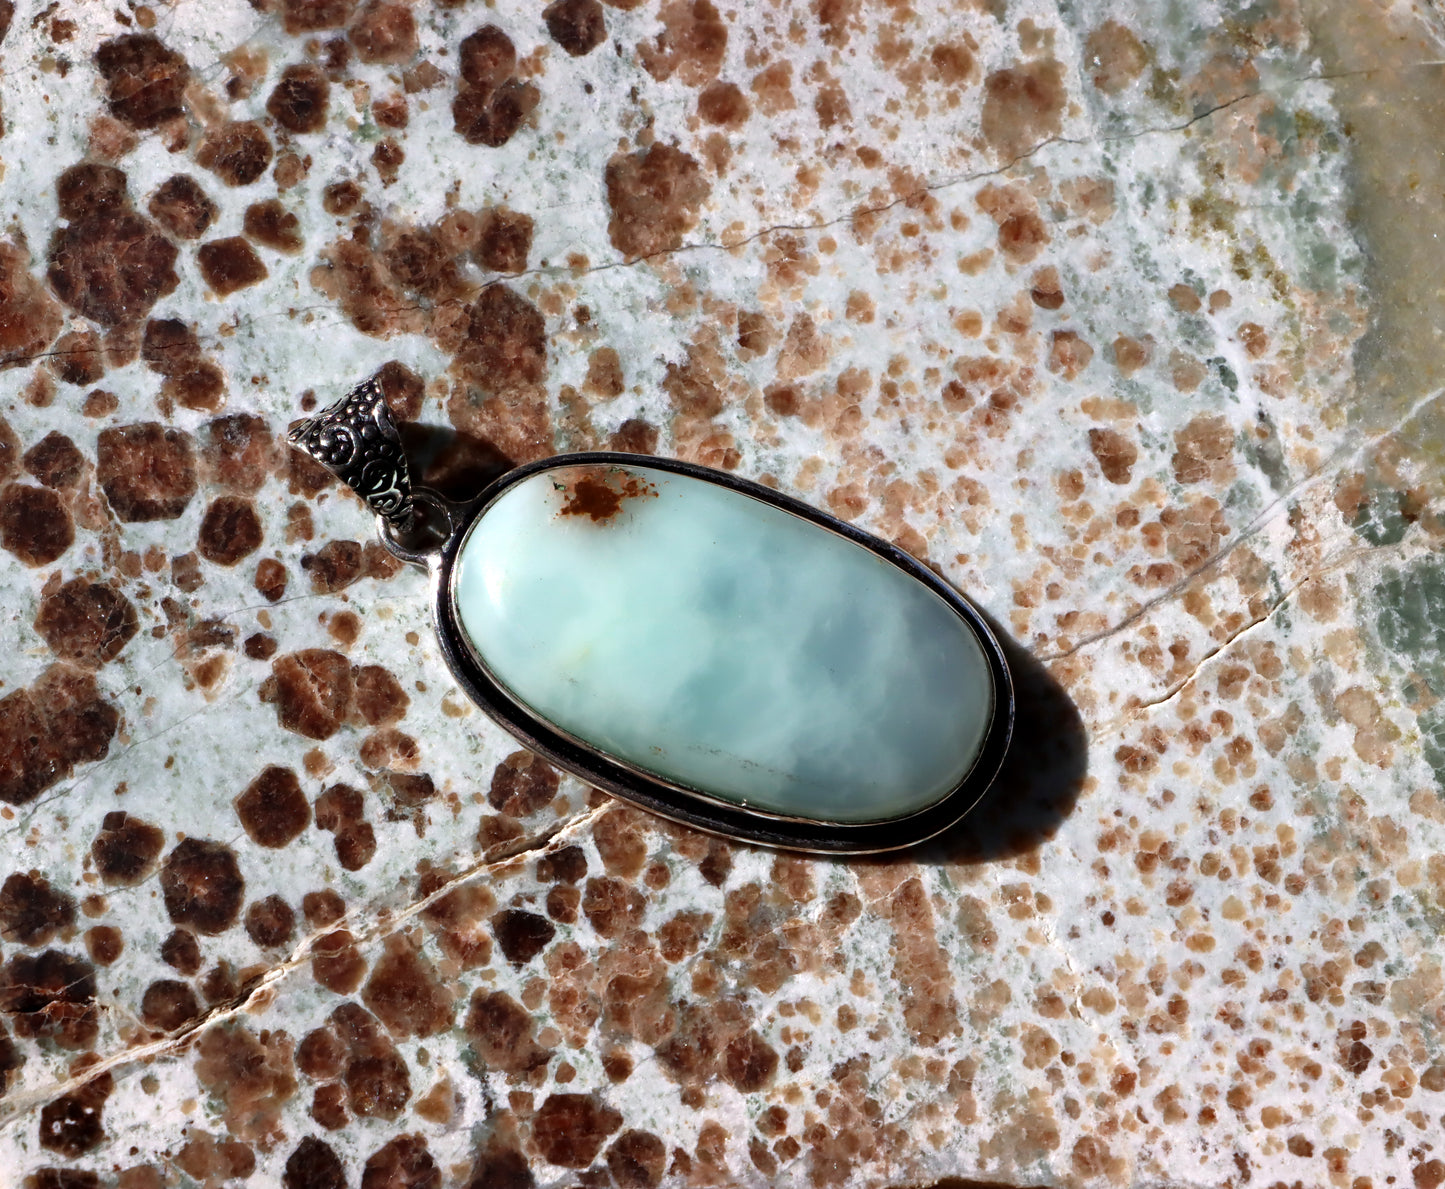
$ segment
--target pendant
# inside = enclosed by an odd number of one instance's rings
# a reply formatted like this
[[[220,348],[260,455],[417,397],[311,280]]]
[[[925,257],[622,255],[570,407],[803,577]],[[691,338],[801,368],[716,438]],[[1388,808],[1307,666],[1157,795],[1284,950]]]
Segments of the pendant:
[[[400,435],[374,379],[291,431],[290,440],[333,472],[374,509],[380,539],[395,556],[429,570],[439,647],[458,683],[477,706],[538,755],[592,785],[662,816],[732,838],[787,849],[832,853],[874,853],[919,843],[958,822],[986,791],[1003,761],[1013,724],[1013,685],[999,641],[970,602],[905,552],[799,501],[721,471],[658,457],[606,452],[564,454],[514,469],[461,504],[411,482]]]

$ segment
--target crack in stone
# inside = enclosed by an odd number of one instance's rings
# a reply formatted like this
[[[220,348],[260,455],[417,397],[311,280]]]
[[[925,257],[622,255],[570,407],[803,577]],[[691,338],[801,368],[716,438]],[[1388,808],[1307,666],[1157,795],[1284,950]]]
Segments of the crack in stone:
[[[299,941],[289,957],[253,979],[239,994],[218,1003],[162,1038],[90,1064],[82,1073],[52,1084],[7,1096],[0,1102],[0,1131],[7,1129],[35,1109],[59,1097],[75,1093],[105,1073],[127,1065],[153,1062],[183,1048],[190,1039],[212,1026],[246,1015],[254,1008],[264,1008],[266,994],[309,960],[315,943],[343,925],[356,925],[355,946],[375,946],[442,898],[475,879],[528,859],[553,853],[578,832],[593,823],[617,804],[612,799],[555,823],[532,838],[522,840],[498,854],[490,854],[431,893],[379,923],[373,921],[366,929],[357,923],[364,909],[358,908],[332,923],[324,932],[313,933]],[[110,1005],[96,1005],[107,1011]]]
[[[1311,74],[1287,79],[1228,98],[1178,123],[1157,125],[1092,137],[1049,136],[998,166],[927,184],[879,205],[858,207],[846,214],[803,224],[771,224],[738,239],[717,243],[705,242],[685,243],[627,260],[618,260],[577,270],[564,266],[537,267],[512,274],[493,274],[481,287],[527,278],[579,277],[620,269],[629,269],[667,256],[700,251],[729,252],[773,235],[791,232],[816,233],[864,218],[882,214],[919,197],[1005,174],[1020,164],[1055,144],[1082,146],[1125,142],[1153,135],[1169,135],[1182,132],[1222,111],[1254,98],[1268,97],[1280,90],[1313,82],[1327,82],[1389,70],[1442,66],[1445,62],[1423,62],[1407,67],[1375,67],[1331,74]],[[288,309],[284,314],[250,316],[230,323],[227,335],[215,334],[197,338],[205,345],[215,345],[245,329],[278,318],[291,318],[317,310],[334,311],[335,303],[326,302]],[[458,298],[428,303],[414,302],[385,307],[390,313],[456,307],[467,303]],[[13,359],[8,367],[24,366],[44,359],[62,358],[83,352],[47,351]],[[346,325],[350,320],[343,317],[323,323],[323,327]]]
[[[1346,442],[1321,464],[1307,473],[1263,508],[1237,536],[1166,590],[1141,604],[1116,624],[1085,637],[1066,649],[1036,657],[1040,662],[1047,663],[1067,659],[1083,649],[1118,634],[1133,625],[1155,608],[1172,601],[1185,593],[1199,576],[1216,567],[1242,545],[1259,535],[1275,519],[1276,513],[1320,479],[1328,480],[1363,453],[1398,432],[1428,406],[1445,395],[1445,389],[1437,389],[1425,395],[1411,405],[1396,423],[1360,441]],[[1370,556],[1368,551],[1355,556]]]

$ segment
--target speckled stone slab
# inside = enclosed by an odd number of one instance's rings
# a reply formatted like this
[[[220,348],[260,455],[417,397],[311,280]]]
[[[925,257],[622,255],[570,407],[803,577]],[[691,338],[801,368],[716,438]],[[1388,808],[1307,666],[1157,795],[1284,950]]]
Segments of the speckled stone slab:
[[[0,2],[0,1184],[33,1189],[786,1186],[908,1187],[961,1178],[1018,1186],[1445,1184],[1445,710],[1441,204],[1442,28],[1431,13],[1369,0],[1201,4],[815,0],[805,2],[270,0],[108,6]],[[684,457],[773,485],[898,543],[975,598],[1007,638],[1020,691],[1018,740],[994,794],[957,831],[927,849],[877,862],[813,860],[730,845],[616,805],[519,750],[454,689],[429,633],[425,579],[378,548],[362,505],[283,444],[286,424],[377,371],[426,480],[463,495],[511,464],[592,447]]]

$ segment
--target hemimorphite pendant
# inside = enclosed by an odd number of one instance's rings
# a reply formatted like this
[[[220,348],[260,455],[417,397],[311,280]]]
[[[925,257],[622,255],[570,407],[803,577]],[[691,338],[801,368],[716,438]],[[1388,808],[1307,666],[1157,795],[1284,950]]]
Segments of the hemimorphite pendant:
[[[767,488],[690,464],[625,454],[568,454],[514,470],[464,505],[453,504],[374,464],[381,437],[394,467],[401,453],[380,401],[365,400],[364,386],[292,439],[327,428],[332,436],[312,450],[364,495],[363,480],[375,489],[383,540],[402,557],[430,566],[439,639],[457,681],[483,710],[546,758],[604,790],[700,828],[776,846],[847,853],[890,849],[920,841],[951,825],[981,797],[1002,762],[1013,719],[1008,668],[993,633],[969,603],[914,559],[880,540]],[[416,502],[430,533],[398,534],[398,492]],[[353,448],[371,456],[366,474],[342,457]],[[340,441],[326,418],[345,415],[352,428]],[[354,430],[361,409],[367,428]]]

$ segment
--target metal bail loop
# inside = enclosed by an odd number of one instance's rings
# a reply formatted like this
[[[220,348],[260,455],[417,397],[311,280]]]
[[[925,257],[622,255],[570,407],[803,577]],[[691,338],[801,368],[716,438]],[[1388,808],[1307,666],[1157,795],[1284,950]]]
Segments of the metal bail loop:
[[[295,423],[288,433],[289,442],[312,457],[357,494],[398,533],[404,534],[411,529],[415,515],[411,478],[400,435],[377,379],[371,378],[355,387],[337,402],[311,418]]]

